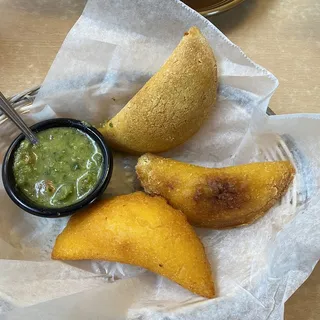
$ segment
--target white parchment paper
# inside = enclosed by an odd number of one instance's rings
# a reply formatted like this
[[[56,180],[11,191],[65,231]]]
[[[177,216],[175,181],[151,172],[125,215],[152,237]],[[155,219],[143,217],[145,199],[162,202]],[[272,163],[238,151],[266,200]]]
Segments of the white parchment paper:
[[[192,163],[213,167],[259,161],[289,159],[296,165],[297,175],[288,193],[267,215],[252,226],[222,231],[196,230],[204,243],[216,283],[218,299],[209,300],[196,296],[172,282],[138,267],[98,261],[83,261],[68,263],[50,260],[50,253],[56,237],[63,229],[68,219],[42,219],[22,212],[9,199],[0,183],[0,319],[253,319],[282,319],[284,303],[309,275],[320,256],[319,188],[320,176],[320,115],[264,116],[270,98],[279,83],[274,76],[250,60],[215,27],[195,12],[176,0],[89,0],[83,14],[68,35],[51,68],[30,114],[24,117],[29,124],[48,118],[64,116],[85,120],[97,125],[115,114],[161,66],[180,40],[184,32],[194,25],[198,26],[209,41],[216,55],[219,72],[219,92],[217,105],[210,119],[196,135],[182,146],[163,155]],[[135,157],[116,154],[114,175],[105,196],[133,192],[136,187],[134,172]],[[0,125],[0,157],[17,133],[12,124],[7,121]]]

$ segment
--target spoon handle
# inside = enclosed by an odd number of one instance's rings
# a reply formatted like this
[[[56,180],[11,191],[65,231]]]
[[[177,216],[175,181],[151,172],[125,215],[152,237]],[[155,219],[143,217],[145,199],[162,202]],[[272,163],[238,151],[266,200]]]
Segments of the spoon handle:
[[[15,110],[10,104],[8,100],[4,97],[4,96],[0,91],[0,108],[7,117],[13,121],[16,125],[30,141],[33,145],[34,144],[38,143],[38,140],[34,133],[33,133],[19,115]]]

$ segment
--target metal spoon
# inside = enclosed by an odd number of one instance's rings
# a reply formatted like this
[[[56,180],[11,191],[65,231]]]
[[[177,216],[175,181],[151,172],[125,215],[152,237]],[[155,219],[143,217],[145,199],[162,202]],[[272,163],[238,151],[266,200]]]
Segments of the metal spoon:
[[[29,140],[32,144],[37,144],[38,140],[34,133],[33,133],[19,115],[11,105],[10,103],[0,91],[0,108],[7,117],[13,121],[16,125],[23,133]]]

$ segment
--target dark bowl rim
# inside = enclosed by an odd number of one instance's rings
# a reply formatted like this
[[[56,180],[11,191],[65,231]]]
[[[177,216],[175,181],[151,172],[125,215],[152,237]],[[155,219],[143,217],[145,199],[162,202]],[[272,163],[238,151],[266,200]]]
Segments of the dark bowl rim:
[[[112,175],[113,165],[113,158],[111,150],[107,145],[101,133],[94,127],[83,121],[70,118],[53,118],[55,119],[44,120],[33,125],[29,128],[36,133],[50,128],[59,127],[73,127],[85,133],[97,143],[101,150],[104,162],[102,174],[95,188],[82,200],[71,205],[59,208],[53,208],[41,207],[30,200],[17,189],[13,175],[12,165],[15,152],[21,143],[26,137],[22,134],[16,137],[9,147],[4,157],[2,168],[2,178],[4,187],[8,195],[15,204],[28,213],[41,217],[50,218],[55,218],[68,216],[92,203],[103,193],[110,181]]]

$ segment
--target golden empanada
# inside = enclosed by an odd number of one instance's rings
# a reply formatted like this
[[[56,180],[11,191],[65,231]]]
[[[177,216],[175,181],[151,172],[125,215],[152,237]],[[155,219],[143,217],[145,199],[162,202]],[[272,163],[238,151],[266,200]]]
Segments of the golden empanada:
[[[88,209],[71,217],[70,221],[64,230],[57,238],[52,254],[52,259],[67,260],[95,259],[121,262],[140,266],[166,277],[197,294],[209,298],[214,297],[214,287],[209,264],[207,260],[203,246],[193,229],[188,223],[184,215],[167,204],[166,200],[160,197],[152,197],[141,192],[120,196],[108,200],[103,200],[94,204]]]
[[[228,228],[249,224],[265,214],[286,191],[294,176],[295,170],[291,163],[287,161],[255,163],[223,168],[205,168],[149,154],[145,154],[139,158],[136,171],[143,187],[148,194],[159,195],[167,199],[169,204],[185,213],[190,223],[196,226],[219,229]]]

